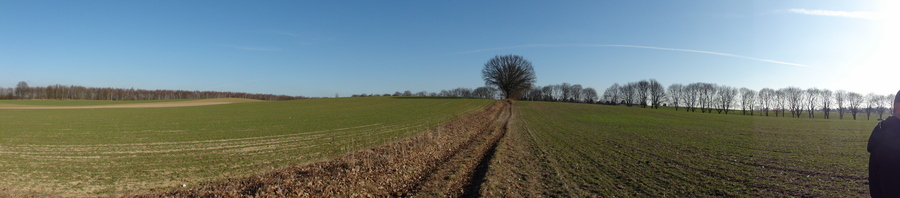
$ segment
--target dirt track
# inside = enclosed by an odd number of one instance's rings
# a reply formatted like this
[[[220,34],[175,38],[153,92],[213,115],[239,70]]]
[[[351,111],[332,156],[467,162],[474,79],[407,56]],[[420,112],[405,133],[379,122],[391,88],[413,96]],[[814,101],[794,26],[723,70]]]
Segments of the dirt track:
[[[243,178],[236,178],[161,192],[132,196],[139,197],[238,197],[248,196],[261,197],[393,197],[401,196],[442,197],[479,196],[481,192],[481,184],[497,143],[506,133],[508,122],[512,118],[511,103],[507,101],[498,101],[481,112],[444,123],[433,130],[416,136],[366,150],[358,151],[334,160],[274,170],[270,172]]]

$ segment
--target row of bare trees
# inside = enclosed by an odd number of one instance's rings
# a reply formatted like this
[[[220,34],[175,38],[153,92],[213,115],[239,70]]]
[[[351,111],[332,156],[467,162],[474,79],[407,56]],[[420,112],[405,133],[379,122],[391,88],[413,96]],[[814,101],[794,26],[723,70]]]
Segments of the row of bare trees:
[[[672,106],[676,111],[683,109],[690,112],[696,112],[697,108],[703,113],[710,113],[714,111],[727,114],[731,111],[739,109],[743,115],[755,115],[757,111],[760,116],[770,116],[770,111],[785,118],[787,112],[798,118],[805,115],[809,118],[814,118],[816,113],[823,113],[822,118],[831,119],[831,113],[836,111],[842,120],[845,113],[850,113],[855,121],[858,113],[865,112],[867,119],[871,119],[872,114],[876,113],[882,119],[885,112],[893,112],[892,105],[895,94],[879,95],[872,93],[866,95],[842,90],[833,91],[826,89],[813,88],[803,89],[796,87],[788,87],[779,89],[765,88],[758,91],[746,88],[738,88],[710,83],[670,84],[667,89],[662,89],[659,83],[652,79],[628,83],[624,85],[614,84],[605,91],[600,102],[605,104],[630,106],[639,104],[642,108],[651,105],[656,108],[661,105]]]
[[[17,84],[15,88],[6,88],[0,87],[0,99],[45,99],[68,100],[155,100],[178,99],[199,99],[222,98],[242,98],[274,101],[287,100],[307,99],[309,97],[266,94],[255,94],[239,92],[196,91],[174,90],[156,90],[113,88],[103,88],[76,86],[72,85],[67,86],[57,84],[44,87],[42,86],[29,86],[26,82],[22,81]]]
[[[594,103],[599,100],[598,95],[595,89],[590,87],[585,88],[578,84],[561,83],[557,85],[535,86],[525,91],[525,93],[519,98],[520,100],[539,101],[573,102],[582,103]]]
[[[521,100],[538,101],[573,102],[586,103],[595,103],[599,100],[598,95],[595,89],[589,87],[585,88],[578,84],[561,83],[563,84],[540,86],[535,86],[525,91],[517,98]],[[439,92],[432,92],[422,91],[414,93],[408,90],[403,92],[398,91],[392,94],[387,93],[383,94],[355,94],[350,97],[393,96],[418,97],[462,97],[477,98],[500,99],[503,97],[502,91],[496,88],[488,86],[484,86],[473,89],[469,88],[458,88],[447,90],[443,90]]]
[[[620,104],[628,106],[639,105],[643,108],[645,108],[649,106],[653,108],[657,108],[662,105],[665,99],[665,88],[659,82],[654,79],[642,80],[635,82],[631,82],[621,85],[615,83],[604,92],[603,96],[602,103],[607,104]]]
[[[496,99],[500,97],[501,92],[496,88],[490,87],[484,86],[486,87],[479,87],[474,89],[462,87],[448,90],[443,90],[439,92],[432,92],[422,91],[414,93],[408,90],[401,92],[398,91],[392,94],[387,93],[383,94],[354,94],[350,97],[362,97],[385,96],[393,96],[416,97],[456,97],[477,98],[481,98]]]

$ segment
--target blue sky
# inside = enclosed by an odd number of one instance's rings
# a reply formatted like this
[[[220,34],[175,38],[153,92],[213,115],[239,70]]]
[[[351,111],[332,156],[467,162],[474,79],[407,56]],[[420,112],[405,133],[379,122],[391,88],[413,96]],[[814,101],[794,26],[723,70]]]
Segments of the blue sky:
[[[0,1],[0,87],[11,87],[21,80],[35,86],[58,84],[98,87],[230,91],[328,97],[361,93],[390,93],[407,90],[432,92],[459,87],[473,88],[485,85],[480,75],[483,64],[496,55],[520,54],[534,64],[538,85],[570,83],[603,90],[612,84],[654,78],[666,85],[673,83],[708,82],[755,89],[788,87],[842,89],[863,93],[888,94],[900,89],[895,79],[900,79],[900,32],[898,3],[877,1],[564,1],[280,1]]]

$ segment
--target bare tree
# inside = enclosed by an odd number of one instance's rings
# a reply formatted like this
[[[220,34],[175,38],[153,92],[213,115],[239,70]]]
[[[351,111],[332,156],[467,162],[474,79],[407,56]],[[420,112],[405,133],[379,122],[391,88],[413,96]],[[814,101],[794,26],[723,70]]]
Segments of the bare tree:
[[[29,98],[28,94],[31,93],[30,88],[26,82],[24,81],[19,81],[15,89],[15,93],[16,97],[21,98]]]
[[[864,97],[864,101],[866,108],[865,108],[867,119],[868,120],[870,120],[871,114],[876,111],[877,107],[878,108],[881,98],[882,97],[874,93],[869,93]]]
[[[485,87],[479,87],[472,91],[472,93],[474,96],[474,97],[491,99],[495,98],[495,96],[497,91],[495,88],[487,86],[483,86]]]
[[[702,113],[711,113],[714,106],[715,101],[714,100],[718,89],[716,89],[716,85],[711,83],[701,83],[699,88],[701,108]]]
[[[817,105],[819,103],[821,92],[818,88],[810,88],[804,93],[806,94],[805,98],[807,102],[805,103],[807,106],[808,118],[814,118],[814,113],[816,109]]]
[[[844,90],[837,90],[834,95],[834,97],[835,101],[838,106],[839,119],[842,119],[844,114],[845,106],[846,105],[848,104],[849,100],[848,92]]]
[[[679,106],[684,105],[680,103],[684,100],[685,95],[684,86],[681,84],[675,83],[670,85],[669,84],[668,90],[667,88],[669,99],[670,97],[669,101],[671,101],[673,106],[675,107],[675,111],[678,111]]]
[[[803,103],[803,90],[799,88],[795,87],[788,87],[781,90],[785,95],[788,105],[792,114],[792,117],[796,116],[798,119],[801,114],[804,107]]]
[[[893,102],[896,96],[895,94],[890,94],[886,96],[885,96],[883,104],[885,106],[886,110],[889,114],[889,116],[893,115],[893,110],[894,112],[893,106]]]
[[[760,103],[765,112],[765,116],[769,116],[769,112],[772,107],[774,107],[774,102],[776,91],[770,88],[764,88],[760,90],[758,94]],[[777,118],[777,113],[776,116]]]
[[[568,83],[563,83],[559,85],[557,85],[557,90],[560,91],[560,94],[557,94],[562,97],[556,100],[560,101],[567,102],[568,102],[572,95],[571,87],[573,87]]]
[[[570,87],[569,86],[570,98],[570,102],[582,102],[582,97],[583,87],[579,84],[575,84]]]
[[[884,119],[883,115],[886,110],[890,115],[892,113],[888,110],[891,108],[893,100],[894,95],[892,94],[890,95],[880,96],[878,103],[879,103],[878,110],[879,115],[879,119]]]
[[[650,85],[649,81],[645,80],[641,80],[636,83],[636,86],[637,98],[642,109],[647,107],[648,100],[650,98],[648,97],[649,93]]]
[[[607,101],[608,104],[614,104],[612,105],[618,104],[618,100],[620,97],[620,87],[618,83],[615,83],[608,88],[607,88],[603,95],[603,100]]]
[[[750,114],[752,117],[754,111],[753,108],[756,103],[757,99],[757,92],[751,89],[745,87],[740,89],[741,100],[742,114],[742,115],[746,115],[746,110],[748,109],[750,110]]]
[[[830,115],[832,98],[833,92],[827,89],[824,89],[819,92],[820,94],[820,100],[822,105],[822,109],[824,116],[825,119],[830,119]]]
[[[590,103],[594,103],[598,101],[598,95],[595,89],[590,87],[583,89],[583,91],[581,93],[582,97],[584,101],[582,102]]]
[[[629,107],[637,103],[639,97],[638,92],[637,83],[630,82],[624,86],[622,86],[622,90],[620,91],[623,95],[624,103]]]
[[[650,83],[649,87],[650,95],[651,102],[654,109],[658,109],[665,97],[665,89],[662,84],[657,81],[654,79],[650,79]]]
[[[541,88],[543,101],[552,101],[554,98],[554,86],[548,85]]]
[[[734,103],[735,98],[738,92],[735,88],[726,85],[716,86],[717,91],[717,95],[715,98],[717,109],[716,107],[718,113],[722,113],[724,111],[727,115]]]
[[[498,55],[491,59],[485,64],[482,72],[482,76],[488,86],[495,86],[502,91],[505,99],[509,99],[516,98],[518,94],[530,88],[536,80],[536,76],[531,62],[518,55],[508,55],[500,56]]]
[[[687,106],[686,110],[688,111],[695,112],[698,107],[703,108],[703,106],[701,101],[702,96],[701,94],[703,87],[703,83],[692,83],[685,87],[685,96],[687,96],[685,99],[686,106]]]
[[[862,95],[854,92],[849,92],[848,94],[847,92],[847,97],[850,111],[852,115],[854,120],[856,120],[856,116],[859,111],[860,106],[864,103],[865,99]]]
[[[777,115],[780,110],[782,117],[786,117],[785,112],[788,106],[788,100],[786,87],[775,91],[775,101],[774,99],[777,108],[775,113],[777,118]]]

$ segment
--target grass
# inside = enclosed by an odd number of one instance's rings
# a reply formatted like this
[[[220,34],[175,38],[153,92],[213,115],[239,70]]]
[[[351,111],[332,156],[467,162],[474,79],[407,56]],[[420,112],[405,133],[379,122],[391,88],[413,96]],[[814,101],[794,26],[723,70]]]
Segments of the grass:
[[[402,100],[390,97],[369,97],[361,98],[317,99],[292,101],[239,103],[220,105],[168,108],[102,109],[46,109],[30,110],[12,109],[0,110],[0,172],[0,178],[14,178],[0,181],[0,189],[49,193],[66,196],[115,195],[166,188],[230,177],[243,176],[277,168],[327,159],[414,135],[438,124],[482,109],[494,101],[479,99],[416,99]]]
[[[865,149],[868,136],[877,121],[769,117],[692,113],[667,109],[654,110],[631,107],[522,101],[515,104],[516,117],[507,136],[507,142],[501,142],[489,173],[486,193],[498,195],[518,193],[524,189],[541,189],[536,192],[527,193],[566,197],[602,196],[606,197],[635,196],[647,197],[726,196],[780,197],[787,196],[820,197],[859,197],[868,195],[866,182],[868,155]],[[516,181],[508,185],[498,181]]]
[[[176,100],[147,100],[125,101],[118,101],[96,100],[0,100],[0,107],[23,106],[83,106],[106,105],[131,104],[151,103],[168,102],[189,101],[193,101],[190,99],[180,99]]]

